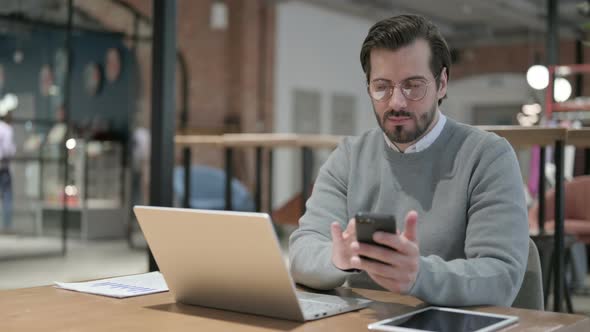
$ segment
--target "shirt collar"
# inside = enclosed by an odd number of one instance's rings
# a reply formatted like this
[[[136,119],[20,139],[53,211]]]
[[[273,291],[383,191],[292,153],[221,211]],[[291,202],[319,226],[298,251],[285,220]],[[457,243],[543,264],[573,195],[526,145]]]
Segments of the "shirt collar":
[[[439,136],[443,129],[446,122],[446,117],[438,110],[438,118],[437,122],[433,128],[424,136],[405,150],[404,153],[414,153],[422,151],[428,148]],[[395,151],[400,152],[397,146],[391,142],[384,132],[383,134],[387,145]]]

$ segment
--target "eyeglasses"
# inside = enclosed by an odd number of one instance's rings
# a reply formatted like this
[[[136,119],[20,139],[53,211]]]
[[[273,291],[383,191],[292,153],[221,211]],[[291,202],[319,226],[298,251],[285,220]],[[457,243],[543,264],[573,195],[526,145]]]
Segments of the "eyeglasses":
[[[383,102],[389,100],[393,94],[395,86],[399,88],[406,99],[413,101],[418,101],[424,98],[427,91],[427,87],[433,82],[420,78],[412,79],[412,78],[393,84],[389,81],[385,80],[377,80],[373,81],[368,84],[368,92],[372,99],[379,102]],[[434,78],[436,80],[439,75]]]

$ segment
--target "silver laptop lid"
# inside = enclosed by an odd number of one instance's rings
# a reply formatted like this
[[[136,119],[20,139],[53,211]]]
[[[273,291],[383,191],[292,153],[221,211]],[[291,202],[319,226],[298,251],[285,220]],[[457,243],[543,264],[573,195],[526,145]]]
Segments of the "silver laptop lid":
[[[171,292],[177,301],[184,303],[288,319],[302,321],[304,320],[295,292],[294,285],[282,256],[281,251],[268,214],[140,206],[135,206],[134,210],[140,226]]]

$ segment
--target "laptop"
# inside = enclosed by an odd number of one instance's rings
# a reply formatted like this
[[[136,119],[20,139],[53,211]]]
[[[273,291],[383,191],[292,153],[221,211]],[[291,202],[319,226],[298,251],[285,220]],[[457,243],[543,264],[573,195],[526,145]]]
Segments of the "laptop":
[[[177,302],[298,321],[314,320],[367,307],[372,301],[365,299],[304,292],[297,291],[287,268],[269,215],[264,213],[260,213],[135,206],[134,210],[141,229],[172,294]]]

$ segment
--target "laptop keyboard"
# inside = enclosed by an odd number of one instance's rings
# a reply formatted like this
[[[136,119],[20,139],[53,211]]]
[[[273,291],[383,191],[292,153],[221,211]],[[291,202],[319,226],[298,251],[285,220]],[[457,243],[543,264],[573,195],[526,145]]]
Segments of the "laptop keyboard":
[[[345,308],[349,305],[347,302],[336,296],[325,295],[321,294],[308,293],[304,292],[297,292],[297,296],[302,310],[305,314],[309,314],[313,315],[317,317],[316,313],[317,314],[322,315],[326,315],[327,312]]]
[[[343,305],[323,302],[319,302],[311,300],[299,300],[302,310],[307,313],[313,313],[320,312],[329,311],[343,307]]]

